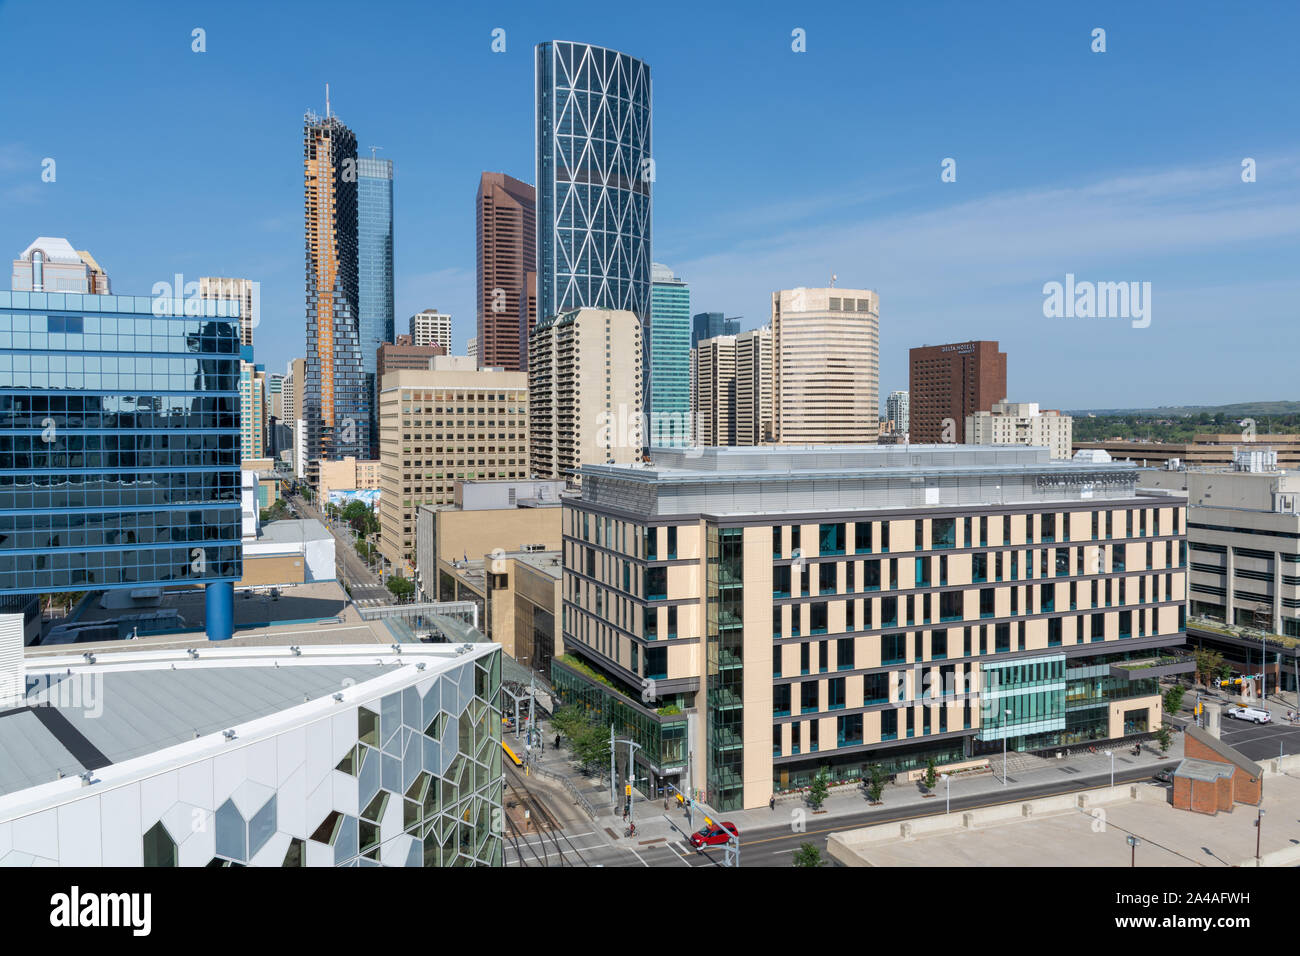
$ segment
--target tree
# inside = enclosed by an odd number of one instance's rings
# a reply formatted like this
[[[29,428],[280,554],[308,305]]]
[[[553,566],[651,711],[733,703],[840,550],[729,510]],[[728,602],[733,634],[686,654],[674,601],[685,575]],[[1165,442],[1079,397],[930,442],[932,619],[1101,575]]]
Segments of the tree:
[[[797,867],[821,867],[827,862],[822,859],[820,852],[812,842],[806,842],[801,844],[800,848],[793,852],[793,865]]]
[[[1172,714],[1177,714],[1181,708],[1186,688],[1180,684],[1176,684],[1164,694],[1164,707],[1166,712]]]
[[[1194,651],[1194,656],[1196,667],[1196,680],[1208,686],[1215,674],[1222,668],[1224,663],[1222,654],[1216,651],[1199,648]]]
[[[1156,738],[1162,754],[1167,752],[1172,742],[1172,732],[1169,725],[1162,723],[1156,732]]]
[[[824,770],[819,770],[812,782],[809,789],[808,800],[814,811],[820,810],[828,794],[828,784],[826,775]]]
[[[870,802],[875,803],[879,803],[883,791],[885,780],[885,776],[878,764],[872,764],[870,770],[870,781],[867,789]]]
[[[926,771],[923,780],[923,784],[927,790],[933,790],[937,780],[936,762],[933,756],[927,759]]]
[[[413,582],[397,576],[393,576],[388,579],[386,586],[390,591],[400,602],[414,593],[415,589]]]

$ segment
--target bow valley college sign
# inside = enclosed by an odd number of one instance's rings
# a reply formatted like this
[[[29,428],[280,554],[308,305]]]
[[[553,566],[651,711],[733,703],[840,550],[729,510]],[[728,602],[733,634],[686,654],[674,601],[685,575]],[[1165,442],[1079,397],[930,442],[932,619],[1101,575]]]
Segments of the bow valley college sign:
[[[1037,488],[1068,487],[1115,486],[1120,485],[1131,484],[1135,481],[1135,474],[1131,472],[1112,472],[1108,473],[1057,475],[1036,475],[1036,484]]]

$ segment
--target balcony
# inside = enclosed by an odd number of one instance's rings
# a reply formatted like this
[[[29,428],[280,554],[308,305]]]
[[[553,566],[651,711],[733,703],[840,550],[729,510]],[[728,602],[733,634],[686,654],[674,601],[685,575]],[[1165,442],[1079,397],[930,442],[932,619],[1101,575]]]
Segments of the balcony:
[[[1109,664],[1109,676],[1126,680],[1157,679],[1182,674],[1194,673],[1196,669],[1195,659],[1191,655],[1173,654],[1167,654]]]

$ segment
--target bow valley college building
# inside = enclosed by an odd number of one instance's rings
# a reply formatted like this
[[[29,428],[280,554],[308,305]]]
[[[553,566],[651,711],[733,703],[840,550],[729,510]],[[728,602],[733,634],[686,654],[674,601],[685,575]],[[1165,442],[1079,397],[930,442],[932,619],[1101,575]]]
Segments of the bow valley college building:
[[[637,743],[635,784],[646,793],[692,791],[720,810],[762,807],[773,794],[806,785],[823,769],[833,781],[857,779],[877,764],[886,773],[956,765],[1010,750],[1049,752],[1072,745],[1146,735],[1160,727],[1162,704],[1156,669],[1185,638],[1186,498],[1137,488],[1136,466],[1095,460],[1051,460],[1046,447],[943,445],[653,449],[644,464],[582,466],[580,493],[564,501],[563,654],[551,666],[560,697]]]

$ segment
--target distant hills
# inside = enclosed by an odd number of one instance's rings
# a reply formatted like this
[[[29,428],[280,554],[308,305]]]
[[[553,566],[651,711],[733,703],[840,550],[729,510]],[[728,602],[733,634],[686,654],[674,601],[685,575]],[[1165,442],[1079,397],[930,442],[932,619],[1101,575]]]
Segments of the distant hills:
[[[1212,406],[1165,406],[1153,408],[1069,410],[1066,414],[1076,417],[1090,415],[1113,417],[1136,417],[1166,419],[1207,417],[1224,418],[1267,417],[1285,417],[1300,414],[1300,401],[1261,401]]]

